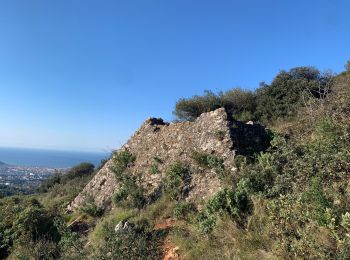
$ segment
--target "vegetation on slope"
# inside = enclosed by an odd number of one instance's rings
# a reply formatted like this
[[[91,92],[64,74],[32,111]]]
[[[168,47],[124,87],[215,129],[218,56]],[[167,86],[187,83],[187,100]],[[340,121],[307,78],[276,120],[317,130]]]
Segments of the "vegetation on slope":
[[[187,166],[179,162],[167,168],[161,193],[156,197],[148,198],[141,186],[138,178],[128,175],[129,166],[136,158],[126,151],[116,154],[114,158],[114,171],[123,188],[114,196],[114,209],[105,213],[92,202],[77,213],[66,213],[66,206],[83,188],[93,175],[93,166],[85,164],[76,167],[67,175],[54,177],[43,184],[38,195],[30,196],[17,196],[0,199],[0,258],[47,259],[59,258],[66,259],[160,259],[164,253],[163,242],[179,247],[179,254],[186,259],[277,259],[311,258],[318,259],[350,259],[350,253],[350,94],[350,72],[348,63],[346,71],[336,76],[320,72],[313,68],[301,67],[279,73],[270,85],[262,84],[260,88],[253,92],[238,89],[216,94],[208,91],[204,95],[181,100],[176,104],[175,113],[179,120],[194,120],[200,114],[223,106],[231,113],[234,119],[259,120],[268,124],[274,136],[267,151],[236,157],[237,172],[233,177],[226,172],[221,159],[205,154],[193,154],[193,158],[199,165],[213,169],[219,176],[225,187],[198,209],[183,200],[183,189],[190,173]],[[116,225],[121,223],[123,227],[115,231]]]
[[[318,70],[312,67],[298,67],[286,71],[282,71],[275,77],[270,85],[261,83],[259,88],[253,92],[237,88],[224,92],[220,92],[216,94],[207,90],[203,96],[195,96],[187,99],[183,98],[176,103],[174,114],[178,120],[193,120],[203,113],[211,111],[224,106],[228,112],[233,115],[235,119],[244,121],[255,120],[259,120],[265,123],[268,123],[279,118],[285,118],[295,115],[296,110],[303,105],[310,98],[323,98],[328,92],[333,76],[330,72],[322,73]]]

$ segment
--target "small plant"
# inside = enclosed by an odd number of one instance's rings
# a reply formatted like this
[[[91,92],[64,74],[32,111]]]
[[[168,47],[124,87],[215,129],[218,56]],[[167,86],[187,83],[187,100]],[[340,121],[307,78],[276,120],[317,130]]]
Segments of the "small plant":
[[[219,140],[222,141],[223,140],[225,136],[225,132],[221,130],[217,130],[214,132],[214,136]]]
[[[136,160],[136,156],[132,155],[128,150],[124,150],[117,153],[113,158],[113,163],[112,170],[115,174],[118,179],[121,179],[124,172],[126,170],[130,163],[132,163]]]
[[[225,177],[225,173],[224,160],[221,158],[217,156],[200,152],[194,151],[193,150],[192,156],[191,154],[192,159],[196,161],[200,167],[201,166],[207,168],[212,169],[217,173],[220,178],[224,178]]]
[[[244,122],[247,122],[255,119],[253,113],[250,111],[243,111],[240,113],[235,114],[233,118],[236,120]]]
[[[163,162],[163,161],[160,157],[156,156],[152,158],[154,159],[153,160],[157,163],[162,164]]]
[[[348,60],[344,66],[346,71],[349,72],[350,72],[350,59],[349,62]]]
[[[98,249],[93,259],[160,259],[162,255],[161,245],[162,247],[166,232],[159,230],[154,230],[148,221],[142,218],[141,220],[129,223],[127,228],[124,228],[123,231],[116,234],[114,230],[114,226],[107,222],[103,227],[102,237],[103,243]],[[108,255],[112,256],[106,258]]]
[[[214,169],[219,176],[222,177],[223,177],[224,173],[224,160],[222,158],[212,155],[208,155],[207,157],[207,161],[209,168]]]
[[[247,164],[247,157],[246,157],[242,155],[236,155],[234,161],[235,159],[235,165],[239,170],[243,170],[243,169]]]
[[[64,220],[60,217],[56,217],[54,220],[55,225],[57,228],[60,234],[60,240],[58,244],[59,247],[61,252],[60,258],[63,259],[82,259],[87,257],[86,252],[82,249],[84,248],[84,244],[82,240],[80,239],[79,234],[78,232],[74,232],[68,227]],[[47,258],[42,258],[45,259],[49,259]]]
[[[81,212],[84,213],[85,213],[93,217],[98,217],[102,216],[104,212],[103,208],[97,206],[94,201],[92,197],[90,196],[89,196],[85,203],[80,209]]]
[[[152,164],[149,169],[149,172],[152,174],[157,174],[159,172],[158,168],[156,164]]]
[[[313,177],[311,180],[311,184],[309,189],[306,193],[306,196],[309,201],[312,202],[313,210],[313,214],[314,218],[318,221],[320,225],[325,225],[327,221],[325,217],[324,213],[326,209],[331,207],[331,203],[328,200],[323,190],[321,179],[320,177]]]
[[[121,206],[126,206],[128,207],[141,209],[142,208],[146,205],[147,201],[145,194],[144,188],[140,185],[138,185],[138,181],[137,180],[138,176],[134,176],[126,175],[122,180],[122,185],[120,189],[114,194],[113,200],[116,205]]]
[[[135,208],[141,209],[142,208],[146,206],[147,200],[144,194],[145,194],[144,190],[142,187],[138,186],[135,189],[130,192],[131,202],[131,206]]]
[[[205,234],[211,234],[216,224],[216,218],[214,215],[208,214],[210,215],[203,213],[205,212],[198,213],[197,220],[200,230]]]
[[[124,150],[115,155],[113,160],[114,164],[112,168],[116,176],[117,180],[121,183],[121,187],[118,192],[114,195],[113,199],[114,203],[120,206],[126,206],[140,209],[146,205],[147,200],[144,194],[145,193],[143,187],[139,185],[140,181],[140,176],[136,176],[131,174],[126,174],[125,172],[129,166],[129,164],[134,162],[137,158],[128,151],[129,150]]]
[[[188,219],[188,218],[190,214],[195,212],[196,210],[194,204],[185,202],[180,202],[176,204],[173,211],[174,217],[178,219]]]
[[[257,157],[258,162],[261,167],[265,170],[267,169],[271,169],[272,167],[272,155],[269,153],[265,153],[261,152]]]
[[[126,200],[128,195],[128,192],[126,188],[125,187],[121,187],[114,195],[113,200],[115,204],[118,204]]]
[[[230,189],[226,188],[216,193],[206,204],[204,208],[197,217],[197,221],[203,233],[210,233],[213,229],[215,225],[217,215],[228,215],[234,220],[238,221],[242,221],[244,214],[251,212],[253,207],[250,199],[249,198],[249,184],[248,180],[242,179],[236,186],[235,190]]]
[[[177,200],[181,198],[183,187],[184,189],[185,184],[187,184],[190,178],[190,176],[189,171],[187,167],[178,162],[174,164],[169,166],[169,167],[166,171],[166,176],[164,186],[165,192],[168,193],[171,198]]]
[[[196,161],[197,164],[202,167],[208,168],[208,161],[207,159],[208,155],[204,153],[195,151],[193,151],[191,155],[191,158]]]
[[[234,216],[238,215],[238,210],[235,199],[235,194],[232,190],[226,188],[226,189],[222,190],[218,192],[209,200],[205,206],[205,211],[209,214],[219,213],[223,213],[227,212]]]

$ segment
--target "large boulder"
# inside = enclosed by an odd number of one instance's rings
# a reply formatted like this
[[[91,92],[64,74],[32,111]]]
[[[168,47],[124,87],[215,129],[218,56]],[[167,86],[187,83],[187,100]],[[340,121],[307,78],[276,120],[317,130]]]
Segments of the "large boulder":
[[[237,153],[246,153],[252,149],[259,150],[265,149],[267,136],[264,127],[258,124],[246,124],[231,120],[224,109],[220,108],[214,111],[203,114],[192,122],[165,123],[162,119],[151,118],[145,121],[140,128],[119,151],[126,150],[137,157],[129,170],[135,174],[142,174],[142,185],[150,195],[159,189],[166,172],[167,167],[175,162],[180,161],[190,166],[191,177],[186,200],[196,203],[207,199],[222,188],[221,182],[215,171],[198,165],[192,158],[193,152],[198,152],[217,156],[223,159],[226,171],[234,174],[235,170],[234,159]],[[84,204],[87,198],[93,198],[97,206],[108,207],[111,203],[111,197],[121,187],[111,169],[113,162],[112,157],[94,177],[68,207],[69,210],[75,210]],[[157,172],[150,170],[156,164]]]

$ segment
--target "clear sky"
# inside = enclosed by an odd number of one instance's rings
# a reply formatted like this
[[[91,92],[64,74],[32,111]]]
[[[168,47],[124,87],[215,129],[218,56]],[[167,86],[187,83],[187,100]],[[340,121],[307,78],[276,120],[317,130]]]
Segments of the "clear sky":
[[[330,69],[339,73],[350,56],[350,0],[244,0],[238,1],[210,0],[120,0],[1,0],[0,8],[0,146],[27,147],[102,151],[116,148],[125,142],[146,118],[153,116],[173,120],[172,111],[177,99],[203,93],[204,89],[224,90],[237,86],[252,89],[256,88],[260,81],[270,82],[279,70],[302,65],[313,65],[321,69]]]

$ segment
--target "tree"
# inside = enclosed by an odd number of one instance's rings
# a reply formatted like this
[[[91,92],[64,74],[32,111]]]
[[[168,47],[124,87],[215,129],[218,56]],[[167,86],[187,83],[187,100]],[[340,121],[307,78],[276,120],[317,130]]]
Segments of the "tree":
[[[347,72],[350,72],[350,59],[349,61],[347,61],[346,65],[345,63],[345,68]]]
[[[257,102],[256,117],[264,121],[268,121],[276,119],[280,117],[285,117],[293,115],[298,107],[301,107],[304,103],[304,98],[306,92],[309,98],[317,98],[315,99],[323,98],[328,92],[329,83],[333,75],[329,73],[322,73],[318,70],[312,67],[297,67],[291,69],[288,71],[281,71],[274,79],[270,85],[265,85],[257,90]],[[327,89],[327,93],[323,90]]]
[[[204,95],[200,96],[196,95],[188,99],[182,98],[177,102],[175,106],[175,110],[173,113],[177,118],[178,120],[183,121],[192,121],[198,117],[203,113],[215,110],[216,109],[222,107],[221,101],[219,97],[214,93],[210,91],[206,90]]]
[[[235,88],[219,94],[221,101],[222,105],[235,119],[245,121],[253,120],[254,118],[253,114],[256,108],[256,96],[254,92],[241,89],[242,88]]]
[[[251,120],[255,109],[256,104],[255,101],[255,95],[253,92],[240,89],[241,88],[235,88],[225,92],[220,92],[216,94],[210,91],[205,91],[205,93],[202,97],[197,95],[187,99],[181,98],[176,104],[174,114],[178,120],[183,121],[192,121],[198,117],[203,113],[212,111],[221,107],[224,107],[228,113],[232,114],[236,119],[242,119],[244,114],[244,120]]]
[[[176,104],[174,114],[179,121],[193,121],[203,113],[212,111],[223,106],[229,114],[231,114],[234,119],[244,121],[252,120],[269,121],[282,117],[287,117],[295,114],[296,109],[305,104],[305,98],[319,100],[325,98],[330,90],[330,82],[334,75],[328,72],[322,73],[317,69],[313,67],[297,67],[286,71],[282,71],[276,75],[271,84],[267,85],[265,82],[261,82],[258,89],[254,92],[245,90],[238,88],[234,88],[225,92],[214,93],[206,90],[204,95],[200,96],[197,95],[187,99],[182,97]]]

